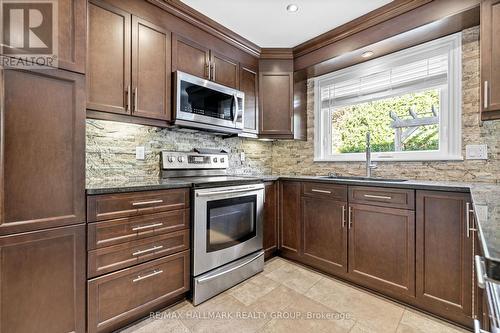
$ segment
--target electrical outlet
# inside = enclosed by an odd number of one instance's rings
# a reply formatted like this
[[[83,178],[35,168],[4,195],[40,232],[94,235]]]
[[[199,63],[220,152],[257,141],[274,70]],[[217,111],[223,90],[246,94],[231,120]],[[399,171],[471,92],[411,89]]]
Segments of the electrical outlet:
[[[243,162],[244,162],[246,157],[244,152],[241,152],[240,155],[240,161]]]
[[[487,158],[487,146],[486,144],[483,144],[479,145],[466,145],[466,159],[471,160],[486,160]]]
[[[145,160],[145,147],[136,147],[136,159],[139,160]]]

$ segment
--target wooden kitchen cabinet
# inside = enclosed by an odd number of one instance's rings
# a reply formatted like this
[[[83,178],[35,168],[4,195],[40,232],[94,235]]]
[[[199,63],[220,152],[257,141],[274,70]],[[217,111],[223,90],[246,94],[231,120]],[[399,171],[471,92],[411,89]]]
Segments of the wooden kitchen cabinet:
[[[132,16],[132,68],[133,106],[132,115],[156,119],[170,120],[171,116],[171,84],[172,80],[171,59],[171,33],[163,28],[152,24],[142,19]]]
[[[282,181],[280,184],[279,196],[280,208],[279,215],[280,225],[279,248],[280,254],[284,257],[292,259],[299,259],[300,249],[300,241],[301,225],[300,221],[301,217],[301,183],[292,181]]]
[[[88,17],[88,59],[87,92],[87,109],[159,120],[169,120],[171,108],[171,33],[161,27],[154,25],[123,10],[99,0],[93,0],[89,2]]]
[[[466,203],[470,201],[470,195],[466,193],[459,193],[432,191],[417,191],[416,198],[417,215],[416,230],[416,296],[420,304],[432,312],[454,321],[470,326],[472,325],[472,292],[473,284],[472,261],[472,241],[474,234],[467,227],[468,216],[472,219],[471,213],[466,211]]]
[[[0,259],[1,263],[0,276],[0,332],[4,333],[11,332],[21,333],[26,332],[52,332],[57,333],[78,332],[85,333],[85,284],[86,280],[85,261],[85,224],[73,226],[0,237]]]
[[[239,64],[240,63],[211,50],[211,59],[212,73],[211,77],[212,81],[235,89],[239,89]]]
[[[243,131],[247,133],[258,134],[258,121],[259,117],[258,112],[258,70],[251,66],[247,66],[242,64],[240,67],[239,83],[240,89],[245,94],[244,105],[244,121],[243,123],[244,127]]]
[[[172,38],[172,71],[181,71],[193,75],[207,79],[210,79],[210,49],[206,47],[193,42],[188,39],[178,35],[174,34]]]
[[[289,72],[261,72],[259,75],[259,89],[260,117],[259,131],[262,136],[278,138],[293,138],[293,73]]]
[[[310,197],[302,196],[302,246],[301,261],[307,264],[332,274],[342,274],[347,272],[347,230],[346,219],[347,203],[326,198]]]
[[[0,74],[3,108],[0,109],[2,122],[0,158],[3,174],[0,195],[1,202],[0,225],[0,235],[5,235],[67,225],[83,223],[85,219],[85,89],[83,75],[56,69],[33,70],[3,69]]]
[[[500,33],[500,0],[481,0],[481,46],[481,89],[481,116],[482,120],[500,119],[500,43],[499,39]]]
[[[109,112],[121,114],[130,114],[132,94],[131,79],[131,14],[99,0],[91,0],[88,4],[88,47],[87,54],[87,108],[92,110]]]
[[[415,296],[415,211],[408,210],[349,203],[349,273],[351,279],[364,286],[381,291],[393,296]]]
[[[266,259],[271,257],[275,254],[278,249],[279,236],[278,213],[278,182],[267,182],[265,185],[264,218],[263,225],[263,233],[264,237],[263,242],[263,247],[265,251],[265,255]]]

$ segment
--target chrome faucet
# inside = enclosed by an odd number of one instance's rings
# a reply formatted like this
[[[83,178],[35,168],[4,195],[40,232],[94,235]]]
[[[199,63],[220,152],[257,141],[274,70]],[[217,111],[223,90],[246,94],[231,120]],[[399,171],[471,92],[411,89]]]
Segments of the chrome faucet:
[[[370,178],[372,175],[372,170],[377,168],[377,165],[371,162],[371,137],[370,132],[367,132],[366,137],[366,177]]]

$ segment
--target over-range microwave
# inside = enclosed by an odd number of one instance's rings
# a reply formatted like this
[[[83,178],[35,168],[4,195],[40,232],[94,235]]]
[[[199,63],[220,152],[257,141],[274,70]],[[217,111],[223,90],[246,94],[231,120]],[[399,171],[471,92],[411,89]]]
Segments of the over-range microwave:
[[[174,124],[179,126],[195,128],[210,131],[227,134],[236,134],[242,132],[243,128],[244,97],[244,93],[235,89],[218,84],[211,81],[188,74],[180,71],[176,71],[174,81]]]

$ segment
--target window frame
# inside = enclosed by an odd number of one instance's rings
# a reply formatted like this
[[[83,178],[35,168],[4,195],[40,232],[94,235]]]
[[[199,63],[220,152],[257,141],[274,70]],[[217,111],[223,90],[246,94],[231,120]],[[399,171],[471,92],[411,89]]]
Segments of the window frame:
[[[372,152],[372,161],[438,161],[463,160],[462,151],[462,140],[461,135],[462,125],[462,33],[460,32],[442,38],[355,65],[341,70],[320,76],[314,79],[314,162],[335,162],[366,161],[365,153],[332,153],[331,117],[334,107],[330,107],[328,111],[321,111],[321,94],[322,86],[331,84],[336,80],[341,81],[358,76],[364,76],[372,72],[391,67],[403,61],[417,61],[428,56],[433,53],[443,53],[444,49],[448,54],[448,80],[446,85],[437,83],[433,86],[427,86],[423,83],[393,90],[370,99],[363,100],[359,99],[359,103],[367,102],[430,89],[440,86],[448,89],[441,89],[440,108],[439,139],[439,150],[431,151]],[[351,102],[339,105],[339,107],[354,104]],[[420,85],[422,89],[414,89]]]

